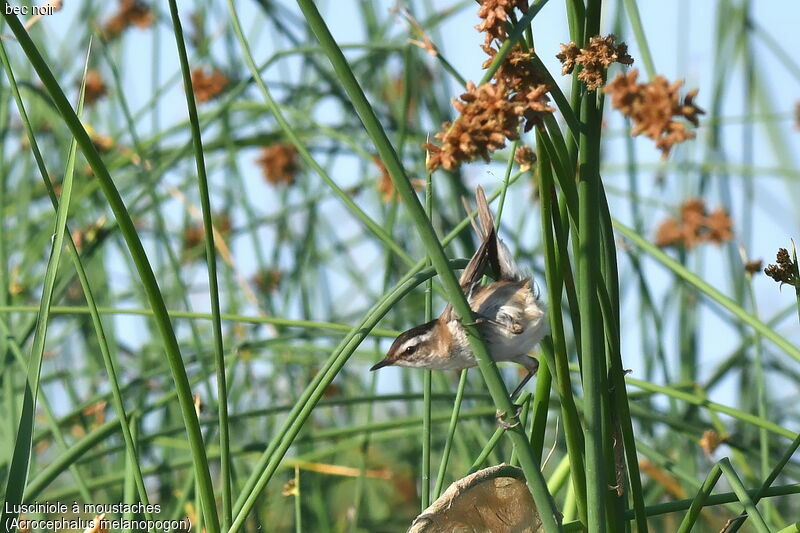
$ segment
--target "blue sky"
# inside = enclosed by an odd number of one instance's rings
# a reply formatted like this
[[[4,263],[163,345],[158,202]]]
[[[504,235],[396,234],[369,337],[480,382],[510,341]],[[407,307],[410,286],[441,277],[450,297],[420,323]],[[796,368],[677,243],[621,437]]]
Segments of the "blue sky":
[[[791,237],[800,238],[800,209],[795,208],[800,195],[797,153],[800,133],[793,128],[792,111],[800,96],[800,68],[787,69],[760,37],[753,40],[756,70],[776,113],[788,154],[778,155],[760,123],[753,128],[752,146],[753,166],[765,169],[790,168],[790,178],[781,178],[768,170],[758,173],[752,196],[745,196],[741,171],[732,170],[728,176],[732,192],[730,200],[734,217],[746,201],[756,206],[749,242],[743,243],[752,257],[773,261],[777,247],[787,247]],[[706,110],[711,108],[718,2],[681,0],[664,2],[640,1],[638,5],[657,71],[671,80],[686,79],[685,89],[700,88],[697,103]],[[681,201],[696,193],[687,184],[697,182],[675,169],[674,162],[706,160],[708,128],[701,124],[697,139],[676,150],[666,167],[649,139],[636,139],[637,160],[641,166],[640,193],[658,206],[645,208],[646,225],[653,228]],[[172,33],[166,25],[160,26],[161,46],[155,54],[150,33],[132,29],[121,56],[114,59],[121,65],[126,97],[134,111],[145,108],[151,97],[151,73],[154,57],[158,56],[162,82],[177,73],[177,60]],[[479,49],[482,37],[475,31],[477,4],[467,1],[467,7],[449,19],[432,38],[456,69],[467,79],[480,79],[483,56]],[[746,150],[742,117],[744,106],[744,79],[741,63],[725,69],[727,93],[721,115],[731,118],[722,128],[726,162],[734,167],[742,163]],[[606,117],[610,141],[605,144],[603,176],[611,198],[613,215],[624,222],[630,222],[629,202],[614,192],[627,189],[627,180],[620,165],[625,161],[623,124],[618,114],[607,106]],[[783,50],[797,51],[799,43],[800,1],[752,2],[751,12],[759,31],[780,43]],[[533,26],[537,50],[552,73],[559,79],[560,66],[554,56],[568,36],[564,3],[551,0],[537,17]],[[736,344],[729,325],[705,307],[700,317],[703,327],[703,372],[709,372]],[[356,43],[365,35],[354,15],[358,2],[349,0],[334,0],[318,3],[339,43]],[[278,41],[268,30],[252,2],[240,1],[236,3],[257,60],[262,60],[287,43]],[[729,290],[726,274],[715,274],[728,262],[723,251],[710,246],[695,254],[689,265],[726,294]],[[791,290],[778,291],[776,285],[762,274],[753,281],[761,316],[769,317],[793,302]],[[65,43],[49,50],[75,50],[66,44],[83,3],[69,0],[62,12],[41,22],[50,38]],[[237,162],[248,177],[248,188],[265,214],[276,208],[276,196],[269,194],[254,163],[255,151],[244,151]],[[186,112],[180,84],[173,84],[157,108],[162,128],[185,120]],[[657,300],[667,299],[670,278],[662,268],[649,261],[645,264]],[[466,169],[472,183],[493,183],[502,172],[499,168],[476,163]],[[626,361],[635,371],[639,348],[638,326],[625,328],[624,341]],[[295,61],[290,59],[267,71],[265,78],[269,84],[297,74]],[[530,209],[527,194],[511,195],[505,216],[513,220]],[[335,178],[343,183],[359,180],[360,167],[350,162],[336,166]],[[246,240],[234,243],[240,267],[247,273],[253,259]],[[230,53],[239,54],[238,47],[217,39],[213,51],[222,67]],[[215,9],[207,27],[212,34],[228,24],[224,7]],[[726,201],[716,178],[705,197],[710,208]],[[619,2],[607,2],[604,13],[603,34],[611,31]],[[638,306],[630,298],[623,312],[623,325],[638,324]],[[626,23],[619,36],[629,44],[631,55],[638,60],[642,54]],[[796,343],[799,339],[797,321],[789,318],[778,329]],[[112,131],[121,127],[100,113],[93,118],[99,130]],[[670,357],[676,354],[675,324],[668,324],[666,346]],[[344,209],[334,202],[324,203],[331,221]],[[537,224],[526,224],[526,234],[532,244],[538,241]],[[184,166],[164,179],[168,185],[191,167]],[[198,310],[207,309],[207,299],[200,295],[192,300]],[[179,2],[186,20],[193,7],[192,2]],[[394,1],[383,1],[377,12],[387,14]],[[150,125],[149,117],[139,122],[142,134],[148,134]],[[398,18],[393,34],[399,36],[404,33],[404,24]],[[351,234],[361,231],[360,226],[343,226],[340,231]],[[433,1],[435,9],[451,7],[455,2]],[[737,390],[730,386],[721,393],[730,400]],[[285,9],[299,12],[294,2],[283,1]],[[665,186],[659,185],[654,175],[663,170]],[[212,181],[219,184],[225,175],[212,173]],[[738,237],[749,233],[740,225],[735,228]],[[378,251],[360,250],[367,259]],[[797,394],[796,386],[778,394]],[[461,91],[450,81],[453,97]],[[645,77],[643,66],[637,61],[641,79]],[[270,231],[264,230],[263,239],[270,240]],[[326,120],[324,108],[316,118]],[[65,57],[56,60],[77,62]],[[134,319],[121,322],[130,326]],[[175,215],[176,224],[183,218]]]

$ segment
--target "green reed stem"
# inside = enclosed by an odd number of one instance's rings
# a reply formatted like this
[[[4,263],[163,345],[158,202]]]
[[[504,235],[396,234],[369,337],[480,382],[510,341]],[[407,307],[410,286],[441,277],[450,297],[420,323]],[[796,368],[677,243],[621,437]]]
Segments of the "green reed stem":
[[[554,364],[553,372],[560,401],[566,444],[571,466],[570,471],[575,492],[576,503],[581,521],[585,523],[587,519],[586,496],[586,482],[584,458],[584,441],[581,421],[576,407],[572,388],[563,319],[560,309],[564,279],[558,263],[558,257],[565,258],[567,254],[557,251],[553,226],[554,216],[559,216],[553,210],[553,201],[555,194],[550,156],[547,150],[539,152],[538,171],[540,183],[541,215],[545,253],[545,268],[547,292],[551,310],[548,314],[553,346]],[[537,132],[537,141],[541,138]]]
[[[0,518],[0,526],[10,532],[9,523],[19,517],[15,507],[23,502],[25,488],[29,474],[35,413],[39,392],[42,363],[55,284],[64,243],[66,227],[73,187],[74,170],[77,146],[74,140],[70,144],[68,157],[62,185],[61,198],[56,214],[50,251],[44,278],[42,292],[31,351],[28,359],[22,409],[14,443],[5,491],[5,501]],[[3,62],[10,79],[14,79],[4,47],[2,53]],[[83,89],[79,106],[81,112],[83,103]],[[45,172],[43,177],[46,182],[49,178]]]
[[[413,221],[457,315],[464,318],[464,325],[471,347],[475,354],[479,367],[497,408],[512,423],[516,418],[516,412],[497,368],[471,319],[472,313],[466,298],[455,276],[448,266],[448,260],[435,233],[387,136],[341,51],[312,0],[297,0],[310,27],[323,47],[364,126],[374,143],[406,208]],[[561,531],[554,503],[547,489],[529,441],[521,427],[516,426],[508,432],[520,458],[520,462],[543,522],[546,531]]]
[[[181,413],[185,424],[194,462],[195,473],[200,481],[199,486],[203,503],[203,511],[208,517],[206,525],[210,533],[218,533],[218,523],[211,480],[203,440],[194,410],[192,395],[185,369],[182,363],[179,347],[156,279],[129,213],[106,167],[83,126],[70,105],[57,81],[25,29],[16,16],[4,14],[5,19],[31,64],[39,76],[60,115],[76,139],[77,143],[92,169],[115,216],[121,232],[129,249],[149,302],[154,312],[154,318],[164,344],[164,349],[178,394]]]
[[[224,349],[221,322],[221,313],[217,270],[216,247],[214,241],[212,214],[199,120],[191,77],[191,72],[176,0],[169,0],[169,5],[180,63],[190,123],[197,173],[203,222],[210,301],[211,305],[214,354],[216,373],[220,442],[220,469],[222,504],[221,528],[227,529],[232,521],[231,469],[229,425],[227,404],[228,400],[227,383],[225,372]]]
[[[87,302],[87,310],[90,314],[100,351],[110,382],[112,404],[118,416],[123,423],[123,437],[127,454],[126,457],[132,471],[133,478],[139,499],[145,505],[149,505],[149,498],[146,491],[140,467],[134,439],[125,410],[119,381],[114,363],[88,276],[74,242],[68,226],[65,227],[69,254],[75,267],[82,290]],[[27,134],[36,163],[47,189],[53,207],[58,211],[59,200],[54,191],[45,164],[19,91],[4,48],[0,42],[0,57],[5,68],[9,83]],[[148,512],[144,513],[145,519],[152,519],[152,513]],[[78,109],[80,114],[82,107],[83,91]],[[52,305],[49,314],[56,314]],[[85,75],[82,91],[85,87]]]
[[[597,300],[599,277],[598,267],[600,262],[599,204],[601,200],[599,168],[600,124],[601,117],[598,111],[595,91],[584,93],[581,110],[581,120],[584,125],[580,135],[578,172],[579,242],[577,249],[577,280],[581,325],[580,357],[582,364],[582,374],[584,401],[587,502],[587,528],[590,533],[604,533],[606,529],[606,501],[609,494],[605,465],[604,446],[609,440],[603,430],[603,411],[607,393],[602,388],[603,378],[606,374],[605,355],[603,336],[603,322]],[[595,35],[594,26],[599,23],[599,1],[589,2],[587,9],[587,34]]]
[[[425,370],[423,377],[423,405],[422,444],[421,487],[421,511],[425,510],[431,503],[431,488],[430,484],[431,468],[431,445],[432,441],[431,426],[431,408],[432,376],[431,371]],[[425,282],[425,323],[433,319],[433,279]],[[433,202],[432,175],[428,173],[426,180],[425,198],[426,202],[426,212],[429,219],[432,215]],[[427,259],[425,267],[432,267],[431,262]],[[438,490],[434,492],[438,497]]]
[[[458,426],[459,416],[461,406],[467,381],[468,369],[460,370],[459,381],[455,399],[448,427],[447,434],[437,475],[437,479],[433,493],[436,498],[440,497],[443,491],[445,477],[450,456],[455,433]]]

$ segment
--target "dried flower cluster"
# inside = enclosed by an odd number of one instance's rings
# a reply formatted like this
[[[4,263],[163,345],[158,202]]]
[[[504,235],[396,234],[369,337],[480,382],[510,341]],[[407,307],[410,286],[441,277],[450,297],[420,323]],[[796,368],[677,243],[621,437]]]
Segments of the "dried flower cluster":
[[[90,106],[97,102],[101,98],[107,95],[108,91],[104,80],[98,70],[92,69],[86,73],[84,100],[86,105]]]
[[[90,138],[92,143],[99,153],[103,154],[109,152],[115,145],[115,140],[110,136],[101,134],[94,131],[90,131]]]
[[[102,216],[95,222],[89,225],[72,231],[71,236],[76,248],[81,253],[87,245],[92,245],[107,234],[109,230],[105,227],[106,221],[106,217]]]
[[[504,147],[507,138],[517,138],[520,116],[525,109],[506,98],[505,86],[495,83],[486,83],[477,88],[473,82],[467,82],[467,92],[460,95],[460,100],[454,100],[453,104],[460,115],[454,123],[446,122],[441,126],[443,131],[436,134],[436,138],[443,142],[441,147],[426,142],[425,147],[429,151],[427,163],[428,172],[432,172],[441,166],[448,170],[454,170],[462,161],[471,161],[480,156],[488,161],[491,152]]]
[[[380,172],[380,175],[377,182],[377,189],[380,195],[382,202],[387,203],[393,201],[397,196],[397,192],[386,167],[382,160],[376,156],[371,159]]]
[[[200,103],[209,101],[222,93],[229,83],[228,77],[219,70],[214,68],[209,74],[202,68],[194,68],[191,73],[191,82],[196,100]]]
[[[283,277],[283,273],[279,270],[275,269],[264,269],[258,271],[253,278],[253,282],[258,289],[263,293],[273,292],[277,290]]]
[[[704,431],[699,443],[704,452],[707,456],[711,456],[721,444],[725,443],[728,439],[728,437],[720,434],[714,430],[710,429]]]
[[[509,52],[493,78],[506,86],[508,98],[522,108],[522,117],[524,121],[524,131],[528,131],[535,125],[541,125],[545,115],[553,113],[555,109],[549,105],[549,98],[547,94],[550,89],[542,72],[534,66],[532,51],[526,51],[516,44]],[[484,49],[490,57],[484,63],[484,68],[489,66],[497,52],[494,48],[485,46]]]
[[[107,406],[107,401],[101,400],[85,408],[82,413],[85,416],[94,418],[94,419],[91,425],[92,428],[99,426],[105,423],[106,419],[105,413]]]
[[[745,272],[751,275],[761,272],[763,264],[763,260],[759,259],[747,261],[744,265]]]
[[[298,161],[298,154],[294,145],[287,143],[277,143],[262,149],[262,154],[255,162],[261,166],[264,177],[266,181],[274,185],[284,183],[290,185],[294,183],[296,174],[299,168]]]
[[[796,287],[800,287],[800,280],[796,274],[797,265],[792,260],[787,249],[781,248],[777,251],[776,264],[770,264],[764,269],[764,273],[769,277],[781,284],[785,283]]]
[[[283,497],[296,496],[300,494],[299,489],[297,486],[295,479],[290,479],[283,485],[281,493]]]
[[[371,159],[380,172],[376,187],[380,195],[382,202],[386,203],[400,199],[390,175],[383,162],[379,157],[376,156]],[[425,183],[423,180],[417,179],[411,179],[411,184],[414,189],[418,191],[424,187]]]
[[[453,123],[445,122],[436,137],[441,142],[441,146],[430,143],[424,145],[428,152],[427,168],[430,173],[440,167],[451,171],[464,161],[471,161],[480,157],[488,161],[492,152],[504,147],[507,139],[512,140],[517,139],[520,124],[524,123],[525,132],[540,123],[545,114],[555,112],[549,104],[548,87],[543,76],[534,66],[532,53],[517,45],[510,50],[491,81],[479,86],[469,81],[467,91],[452,103],[460,115]],[[476,28],[485,34],[485,42],[482,47],[489,57],[482,67],[486,68],[490,64],[508,35],[505,26],[515,8],[523,11],[527,9],[527,2],[518,0],[482,0],[478,13],[483,21]]]
[[[527,11],[527,0],[481,0],[478,15],[481,19],[481,23],[476,26],[477,31],[485,34],[485,45],[490,45],[493,40],[504,41],[507,39],[506,23],[515,8],[523,12]]]
[[[184,231],[183,240],[183,251],[187,252],[203,244],[205,236],[204,226],[201,220],[186,227]],[[230,234],[232,227],[232,223],[229,214],[225,212],[212,214],[213,227],[218,233],[224,236]]]
[[[529,147],[524,145],[518,147],[514,155],[515,162],[520,166],[520,170],[524,172],[531,169],[537,160],[536,153]]]
[[[695,137],[694,133],[687,130],[685,123],[675,121],[672,117],[683,117],[694,125],[698,126],[698,116],[705,113],[694,102],[697,89],[688,92],[681,101],[678,89],[683,85],[682,80],[670,84],[663,76],[657,76],[648,83],[637,83],[638,70],[634,69],[627,74],[620,74],[604,88],[604,92],[611,94],[613,107],[632,119],[634,125],[631,135],[643,134],[655,141],[665,159],[668,155],[673,145]]]
[[[674,246],[681,246],[690,249],[700,243],[709,242],[718,244],[732,240],[732,222],[724,208],[718,208],[708,213],[706,212],[705,203],[702,199],[689,199],[680,206],[680,219],[669,218],[662,222],[657,231],[655,239],[656,245],[661,247]]]
[[[120,4],[117,12],[106,21],[103,27],[103,35],[107,40],[112,40],[118,37],[126,30],[132,26],[136,26],[140,28],[147,28],[151,26],[154,20],[154,16],[149,6],[145,3],[139,0],[120,0]]]
[[[586,48],[581,49],[572,41],[568,44],[561,44],[561,52],[555,56],[562,62],[562,74],[566,75],[572,73],[577,64],[583,68],[577,77],[584,82],[589,90],[596,90],[605,84],[605,74],[608,68],[615,62],[626,65],[632,65],[633,59],[627,52],[627,44],[621,42],[615,46],[615,37],[612,33],[605,37],[597,36],[591,37]]]

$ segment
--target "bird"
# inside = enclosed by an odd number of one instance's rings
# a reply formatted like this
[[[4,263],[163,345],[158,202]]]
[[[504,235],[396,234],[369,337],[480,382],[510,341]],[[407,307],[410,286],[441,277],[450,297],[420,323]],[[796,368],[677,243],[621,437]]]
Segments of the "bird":
[[[538,370],[538,360],[528,355],[548,332],[546,308],[532,278],[522,273],[504,242],[497,236],[492,215],[482,187],[477,186],[476,193],[478,224],[473,220],[473,227],[482,242],[466,266],[459,280],[474,316],[473,320],[494,361],[514,361],[529,371],[511,395],[512,401]],[[454,312],[452,304],[448,304],[437,318],[403,332],[394,341],[383,359],[369,369],[374,371],[387,366],[411,367],[432,370],[460,370],[477,366],[477,361],[469,343],[464,323]],[[480,284],[488,266],[494,279],[486,284]]]

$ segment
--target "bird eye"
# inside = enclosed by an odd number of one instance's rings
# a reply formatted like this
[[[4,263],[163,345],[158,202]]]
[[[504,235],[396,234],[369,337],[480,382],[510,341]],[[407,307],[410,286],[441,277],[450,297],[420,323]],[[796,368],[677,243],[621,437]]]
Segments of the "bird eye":
[[[417,345],[409,345],[404,351],[404,355],[411,355],[416,351],[417,347]]]

